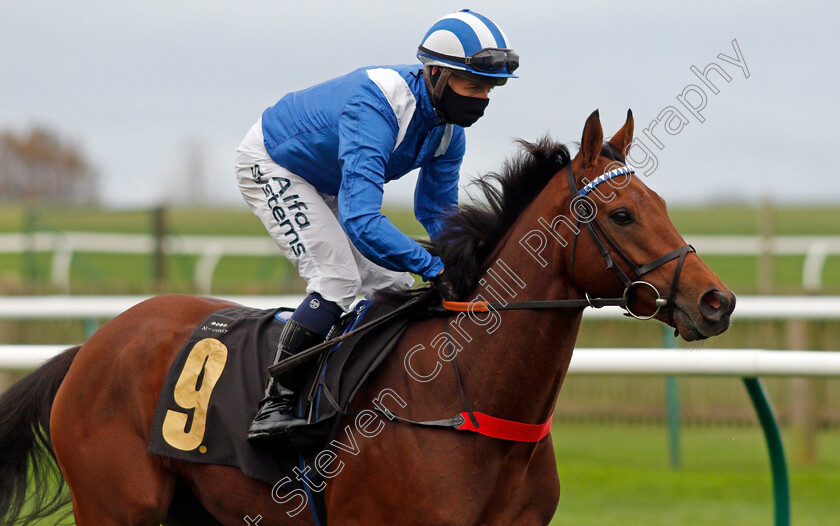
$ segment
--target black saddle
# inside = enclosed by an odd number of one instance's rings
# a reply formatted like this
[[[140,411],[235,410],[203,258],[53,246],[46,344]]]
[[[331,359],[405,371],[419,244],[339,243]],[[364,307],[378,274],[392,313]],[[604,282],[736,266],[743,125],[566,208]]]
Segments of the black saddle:
[[[252,444],[246,441],[246,432],[262,398],[268,368],[272,363],[277,342],[290,309],[262,310],[241,306],[217,311],[198,325],[176,357],[164,382],[153,419],[149,451],[158,455],[193,462],[234,466],[250,477],[275,485],[303,463],[311,465],[314,455],[329,447],[330,442],[336,435],[341,416],[345,414],[359,388],[389,354],[412,319],[425,315],[414,309],[383,325],[349,336],[296,373],[305,376],[304,388],[300,389],[297,411],[309,423],[290,429],[286,435],[273,442]],[[398,303],[361,301],[332,331],[332,336],[344,334],[396,309]],[[300,489],[301,483],[292,475],[292,479]]]

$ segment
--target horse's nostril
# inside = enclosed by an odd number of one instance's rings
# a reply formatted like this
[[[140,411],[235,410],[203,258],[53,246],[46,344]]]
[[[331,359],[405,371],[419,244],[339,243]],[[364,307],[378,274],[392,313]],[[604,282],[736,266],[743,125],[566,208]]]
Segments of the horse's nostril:
[[[718,290],[712,290],[703,295],[700,302],[700,314],[706,319],[711,322],[716,322],[720,321],[729,308],[729,299],[724,293]]]
[[[719,299],[713,295],[705,295],[704,299],[712,308],[716,310],[720,308],[721,303]]]

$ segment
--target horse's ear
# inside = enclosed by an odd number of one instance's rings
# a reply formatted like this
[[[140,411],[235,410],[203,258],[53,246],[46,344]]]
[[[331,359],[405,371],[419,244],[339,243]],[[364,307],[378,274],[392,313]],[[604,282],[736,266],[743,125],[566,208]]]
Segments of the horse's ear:
[[[602,147],[603,139],[603,132],[599,117],[599,111],[596,109],[588,118],[585,124],[582,137],[580,154],[585,168],[591,167],[598,158]]]
[[[613,136],[609,142],[620,152],[624,155],[627,147],[633,141],[634,124],[632,110],[628,109],[626,122],[618,132]]]

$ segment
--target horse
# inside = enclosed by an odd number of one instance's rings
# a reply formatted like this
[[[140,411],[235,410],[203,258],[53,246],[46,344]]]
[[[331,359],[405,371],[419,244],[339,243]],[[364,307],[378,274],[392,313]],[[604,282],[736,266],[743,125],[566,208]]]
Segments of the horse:
[[[688,341],[716,336],[728,328],[736,297],[684,240],[668,218],[665,202],[627,169],[623,156],[634,140],[632,111],[616,134],[606,143],[597,109],[585,122],[579,150],[573,159],[565,146],[544,137],[533,143],[522,142],[522,151],[478,183],[487,203],[463,206],[448,219],[448,228],[436,244],[461,302],[450,303],[448,315],[413,321],[389,356],[361,388],[353,404],[358,409],[387,405],[387,413],[360,423],[358,415],[342,417],[340,443],[319,466],[329,475],[313,491],[322,491],[329,520],[335,524],[466,525],[493,524],[548,525],[556,511],[560,489],[551,436],[531,441],[508,440],[392,421],[392,416],[417,421],[447,418],[464,408],[528,426],[548,423],[569,366],[585,305],[621,304],[635,317],[658,319]],[[168,369],[193,328],[210,314],[234,304],[220,299],[172,295],[150,298],[108,321],[82,345],[63,352],[10,388],[0,400],[0,510],[3,525],[44,515],[63,503],[50,472],[57,465],[68,487],[76,524],[83,526],[194,524],[314,525],[316,518],[301,511],[301,494],[248,477],[234,467],[183,462],[148,452],[152,416]]]

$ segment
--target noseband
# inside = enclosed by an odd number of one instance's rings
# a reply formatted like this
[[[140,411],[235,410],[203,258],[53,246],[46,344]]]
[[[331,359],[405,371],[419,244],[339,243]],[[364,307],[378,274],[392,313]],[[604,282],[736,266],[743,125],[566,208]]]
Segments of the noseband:
[[[582,188],[578,189],[570,163],[566,168],[566,176],[576,213],[576,225],[575,234],[571,244],[570,267],[572,282],[575,282],[574,269],[576,247],[582,224],[584,224],[605,262],[605,269],[612,269],[624,285],[625,289],[621,298],[593,298],[585,291],[583,299],[510,302],[506,303],[478,302],[457,302],[443,301],[443,308],[450,311],[484,312],[491,310],[545,309],[616,306],[621,307],[627,316],[643,320],[654,318],[663,307],[667,307],[670,324],[674,325],[675,300],[682,268],[687,254],[696,251],[691,245],[687,244],[655,259],[644,265],[637,266],[610,237],[595,216],[595,209],[587,196],[597,186],[616,176],[635,173],[628,167],[622,167],[606,173]],[[678,259],[669,296],[666,300],[654,285],[640,278],[674,259]],[[635,295],[635,290],[640,287],[649,287],[656,296],[655,302],[656,310],[651,314],[646,316],[633,312],[630,305]],[[628,275],[614,260],[607,246],[608,244],[629,267],[632,275]]]

